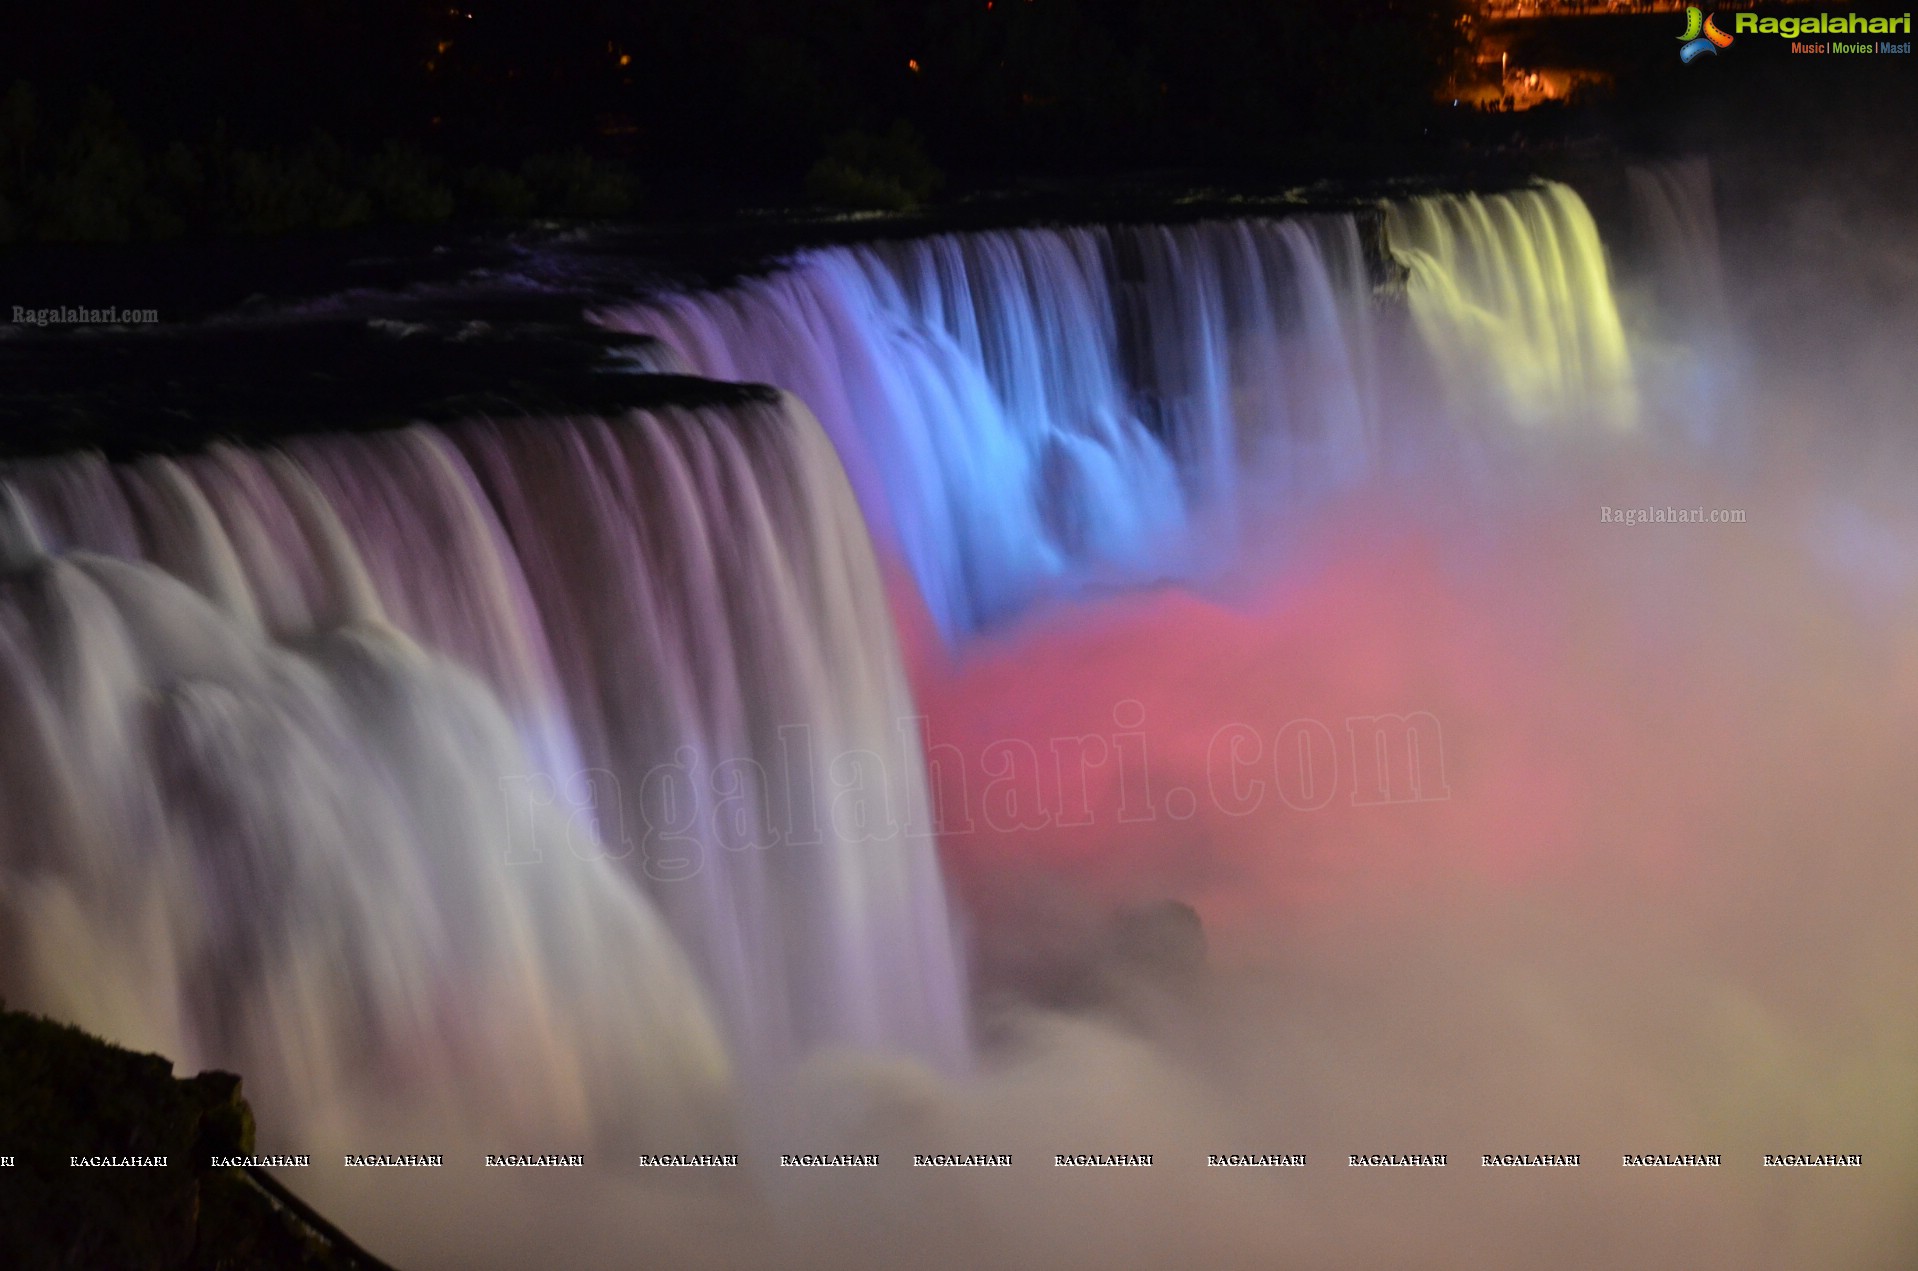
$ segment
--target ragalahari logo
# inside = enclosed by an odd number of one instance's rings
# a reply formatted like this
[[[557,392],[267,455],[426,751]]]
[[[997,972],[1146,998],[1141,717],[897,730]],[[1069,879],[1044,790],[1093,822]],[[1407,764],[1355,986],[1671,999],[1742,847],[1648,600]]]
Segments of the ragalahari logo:
[[[1717,49],[1729,46],[1733,41],[1733,36],[1722,31],[1715,23],[1715,14],[1707,17],[1699,6],[1687,7],[1685,33],[1678,38],[1683,41],[1680,51],[1681,60],[1688,65],[1702,55],[1710,54],[1715,55]]]

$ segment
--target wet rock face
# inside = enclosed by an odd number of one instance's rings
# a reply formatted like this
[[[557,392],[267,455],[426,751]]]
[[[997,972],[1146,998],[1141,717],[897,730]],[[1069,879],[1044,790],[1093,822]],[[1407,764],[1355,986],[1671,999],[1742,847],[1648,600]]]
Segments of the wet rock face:
[[[200,1269],[240,1267],[342,1268],[375,1265],[297,1217],[242,1170],[211,1168],[211,1157],[252,1153],[255,1127],[237,1076],[217,1071],[176,1079],[168,1059],[113,1047],[74,1028],[18,1012],[0,1010],[0,1155],[13,1161],[0,1175],[0,1264],[11,1268]],[[164,1158],[164,1166],[75,1167],[73,1158]]]

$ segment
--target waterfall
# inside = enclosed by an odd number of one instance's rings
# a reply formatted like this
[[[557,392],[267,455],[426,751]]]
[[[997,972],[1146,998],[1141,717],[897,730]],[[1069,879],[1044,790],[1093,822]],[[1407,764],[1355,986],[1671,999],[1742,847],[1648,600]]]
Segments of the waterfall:
[[[937,622],[952,636],[977,629],[1051,589],[1084,582],[1149,578],[1179,567],[1181,530],[1201,511],[1227,516],[1251,466],[1313,484],[1338,481],[1368,466],[1375,422],[1367,270],[1356,220],[1347,216],[1152,226],[973,233],[804,252],[770,275],[723,292],[667,296],[601,313],[607,325],[664,339],[697,375],[778,384],[811,404],[841,453],[875,531],[905,557]]]
[[[873,542],[904,561],[942,628],[955,641],[1051,593],[1199,574],[1264,500],[1300,501],[1365,480],[1404,454],[1495,431],[1630,420],[1633,376],[1592,219],[1568,189],[1551,185],[1502,195],[1419,198],[1347,215],[959,234],[810,251],[731,289],[601,307],[602,323],[660,338],[632,368],[772,383],[779,390],[717,389],[716,404],[567,418],[486,420],[112,463],[85,454],[0,468],[0,691],[7,703],[0,993],[190,1063],[237,1066],[277,1109],[425,1088],[480,1120],[638,1131],[688,1118],[711,1125],[727,1090],[759,1088],[820,1047],[852,1046],[960,1069],[968,1052],[964,974],[927,819],[924,755]]]
[[[1582,201],[1569,188],[1557,184],[1507,194],[1420,197],[1388,205],[1384,216],[1387,247],[1407,270],[1406,291],[1410,309],[1443,381],[1452,429],[1464,431],[1489,424],[1625,426],[1634,420],[1636,405],[1631,363],[1597,227]]]
[[[0,689],[8,722],[0,801],[7,850],[0,899],[0,993],[190,1065],[234,1066],[289,1128],[314,1106],[414,1097],[475,1123],[620,1140],[723,1133],[720,1100],[733,1081],[775,1074],[818,1045],[856,1045],[957,1067],[965,1052],[962,976],[931,841],[908,822],[924,795],[918,738],[872,550],[834,454],[808,412],[788,397],[732,405],[308,438],[265,453],[232,447],[117,466],[83,455],[6,469],[7,574],[0,576]]]
[[[1710,162],[1701,156],[1683,159],[1632,166],[1626,171],[1634,235],[1638,248],[1640,272],[1655,286],[1653,311],[1681,324],[1694,325],[1722,320],[1727,307]]]
[[[839,450],[876,534],[905,559],[935,620],[956,640],[1054,590],[1189,574],[1214,559],[1244,499],[1309,497],[1377,474],[1405,447],[1425,453],[1502,425],[1629,423],[1635,411],[1631,368],[1598,233],[1581,200],[1562,185],[1489,196],[1436,196],[1389,203],[1373,213],[1136,226],[971,233],[799,252],[768,274],[722,291],[658,296],[599,311],[606,326],[661,338],[694,374],[779,385],[811,404]],[[1411,358],[1373,282],[1384,261],[1367,259],[1368,226],[1379,224],[1416,330]],[[1417,359],[1433,364],[1448,408],[1434,417]]]
[[[1710,445],[1721,463],[1733,462],[1751,439],[1737,417],[1736,387],[1751,372],[1729,301],[1719,238],[1711,161],[1696,156],[1631,166],[1625,171],[1629,206],[1631,292],[1638,301],[1633,313],[1640,346],[1639,371],[1651,397],[1668,416],[1664,425],[1699,445]]]

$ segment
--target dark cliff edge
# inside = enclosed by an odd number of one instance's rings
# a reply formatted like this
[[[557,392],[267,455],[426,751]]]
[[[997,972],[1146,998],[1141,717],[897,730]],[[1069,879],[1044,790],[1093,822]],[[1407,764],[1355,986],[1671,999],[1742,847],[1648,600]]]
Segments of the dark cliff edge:
[[[113,1046],[72,1027],[20,1012],[0,1009],[0,1157],[12,1162],[0,1170],[0,1265],[23,1271],[81,1267],[91,1271],[239,1271],[251,1268],[291,1268],[315,1271],[375,1271],[384,1267],[262,1169],[213,1167],[213,1157],[248,1157],[254,1149],[254,1123],[237,1076],[219,1071],[176,1078],[170,1060]],[[165,1158],[165,1167],[84,1167],[71,1164],[73,1158]]]
[[[257,445],[304,434],[388,430],[415,423],[450,424],[474,418],[580,414],[613,415],[636,409],[720,407],[773,399],[773,389],[705,380],[660,369],[656,341],[593,328],[583,321],[444,319],[396,300],[388,310],[409,320],[332,317],[261,323],[34,331],[0,338],[0,461],[91,449],[120,461],[150,454],[187,454],[219,441]]]

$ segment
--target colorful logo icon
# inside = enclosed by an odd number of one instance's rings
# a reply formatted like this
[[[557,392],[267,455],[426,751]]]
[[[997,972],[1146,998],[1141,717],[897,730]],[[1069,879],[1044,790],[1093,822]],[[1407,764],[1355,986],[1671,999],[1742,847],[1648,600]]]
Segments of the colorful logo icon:
[[[1729,46],[1733,41],[1733,36],[1722,31],[1715,23],[1715,14],[1707,17],[1699,6],[1693,5],[1686,9],[1686,31],[1678,38],[1683,42],[1680,51],[1681,60],[1687,65],[1705,54],[1715,55],[1717,49]]]

